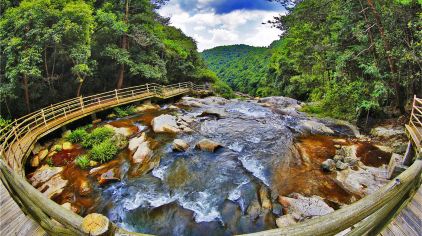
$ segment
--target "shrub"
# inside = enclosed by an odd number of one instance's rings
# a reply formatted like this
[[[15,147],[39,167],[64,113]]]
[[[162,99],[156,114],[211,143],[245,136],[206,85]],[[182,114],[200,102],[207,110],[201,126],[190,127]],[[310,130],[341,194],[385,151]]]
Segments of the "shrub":
[[[234,98],[235,96],[235,95],[232,89],[224,82],[218,79],[214,82],[214,83],[212,87],[215,92],[221,96],[225,98]]]
[[[50,167],[54,166],[54,164],[51,157],[48,157],[45,161]]]
[[[90,153],[91,155],[92,160],[98,161],[99,162],[104,163],[113,159],[117,153],[118,151],[118,147],[109,139],[106,140],[98,144],[94,145]]]
[[[104,127],[98,127],[100,128],[95,128],[92,132],[88,134],[82,142],[82,146],[85,148],[89,148],[101,143],[110,138],[114,135],[114,131],[110,128]]]
[[[73,143],[80,143],[84,141],[87,137],[88,136],[88,132],[84,129],[79,128],[69,133],[65,138],[66,140]]]
[[[133,106],[128,106],[126,107],[118,107],[114,108],[114,112],[116,115],[116,116],[120,118],[128,116],[136,113],[136,108]]]
[[[90,163],[90,159],[88,155],[87,154],[83,154],[85,155],[78,156],[75,161],[75,164],[78,166],[82,169],[86,169],[88,168]]]

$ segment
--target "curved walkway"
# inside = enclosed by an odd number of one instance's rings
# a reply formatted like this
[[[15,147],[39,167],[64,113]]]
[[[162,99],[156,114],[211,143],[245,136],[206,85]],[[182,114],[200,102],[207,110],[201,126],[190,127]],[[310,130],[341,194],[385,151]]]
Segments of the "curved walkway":
[[[156,97],[157,98],[165,99],[188,93],[195,91],[204,90],[204,87],[196,86],[192,84],[182,83],[175,86],[167,87],[159,87],[159,92],[154,85],[141,89],[143,90],[130,89],[126,92],[116,91],[116,95],[113,91],[111,97],[104,96],[85,99],[87,98],[74,99],[78,104],[81,99],[81,105],[80,109],[72,110],[68,104],[56,106],[50,108],[50,113],[53,113],[53,117],[49,121],[46,110],[41,110],[42,116],[35,118],[36,123],[32,123],[23,129],[28,129],[28,135],[24,135],[19,138],[19,133],[13,127],[13,132],[18,138],[13,140],[7,149],[2,146],[8,165],[23,177],[24,173],[23,163],[32,146],[38,139],[68,123],[102,110],[134,102],[148,99]],[[0,236],[18,235],[29,236],[47,235],[43,228],[35,221],[31,217],[26,215],[12,197],[4,184],[0,180]],[[54,114],[56,110],[60,110],[61,114]],[[3,141],[7,143],[7,137]],[[85,102],[93,100],[95,102]]]
[[[46,235],[45,231],[33,220],[24,213],[18,205],[24,201],[37,209],[23,208],[25,212],[32,211],[48,218],[47,230],[57,226],[57,220],[73,229],[64,232],[80,232],[81,217],[65,210],[44,196],[29,185],[24,178],[24,171],[23,164],[32,146],[39,138],[68,123],[102,110],[129,103],[154,97],[165,99],[199,90],[205,90],[203,86],[196,86],[190,83],[183,83],[169,86],[150,85],[140,86],[108,92],[88,97],[72,99],[41,110],[19,119],[10,126],[5,135],[0,135],[0,155],[3,156],[10,168],[3,168],[7,165],[2,159],[0,176],[5,185],[0,184],[0,236],[17,235]],[[351,205],[345,207],[333,213],[282,229],[277,229],[256,233],[254,235],[319,235],[334,234],[348,227],[355,226],[351,235],[362,235],[357,232],[366,232],[373,227],[374,221],[382,219],[378,216],[391,208],[401,199],[421,176],[422,166],[422,159],[417,161],[398,177],[401,181],[398,186],[393,180],[388,183],[378,191]],[[382,231],[380,235],[422,235],[421,229],[422,207],[422,188],[421,186],[413,198],[396,218]],[[13,193],[18,188],[21,193],[31,193],[10,195],[8,191],[9,182],[14,183]],[[117,233],[123,233],[127,235],[136,235],[119,229]],[[38,204],[32,205],[35,196]],[[58,230],[64,229],[61,225]],[[365,222],[365,218],[370,220]]]
[[[25,215],[17,204],[10,195],[3,183],[0,183],[0,220],[0,235],[5,236],[11,235],[22,236],[36,236],[47,235],[40,225],[31,218]]]
[[[422,184],[418,190],[415,194],[412,199],[390,223],[380,234],[382,236],[404,236],[402,235],[411,236],[422,236]]]

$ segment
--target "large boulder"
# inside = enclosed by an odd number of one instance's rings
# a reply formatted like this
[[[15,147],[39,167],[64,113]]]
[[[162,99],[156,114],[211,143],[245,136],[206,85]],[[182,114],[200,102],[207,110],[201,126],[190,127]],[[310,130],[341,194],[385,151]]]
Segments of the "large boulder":
[[[40,161],[38,155],[36,155],[31,159],[30,163],[31,167],[38,167],[40,163]]]
[[[48,165],[44,165],[39,168],[33,173],[29,175],[29,180],[31,184],[35,187],[37,187],[46,182],[56,175],[60,174],[63,170],[63,167],[51,167]]]
[[[151,160],[150,159],[153,155],[153,151],[150,149],[148,140],[139,145],[135,153],[133,154],[132,159],[134,163],[142,163],[147,160]]]
[[[183,97],[181,102],[178,103],[178,105],[190,107],[201,107],[205,105],[199,101],[195,98],[189,97]]]
[[[51,199],[58,195],[62,193],[68,182],[68,180],[64,180],[61,175],[57,174],[47,181],[41,185],[38,189],[43,195]]]
[[[208,105],[214,106],[217,105],[223,105],[227,103],[229,101],[226,99],[221,97],[211,96],[209,97],[207,97],[200,100],[200,102],[205,104]]]
[[[261,203],[261,207],[264,209],[268,209],[270,210],[272,209],[272,205],[271,201],[269,197],[268,189],[264,186],[261,186],[260,190],[259,191],[259,198]]]
[[[365,167],[366,169],[361,168],[357,168],[357,170],[350,169],[350,168],[343,171],[337,173],[335,180],[337,184],[347,191],[347,192],[355,194],[362,197],[370,194],[374,192],[380,188],[384,184],[385,180],[383,171],[378,168]]]
[[[196,148],[197,148],[203,151],[214,152],[219,148],[223,146],[221,144],[211,140],[207,139],[203,139],[196,144]]]
[[[135,108],[136,112],[142,112],[150,110],[156,110],[160,109],[160,106],[155,104],[145,104],[138,106]]]
[[[322,170],[327,172],[331,172],[336,170],[336,163],[335,161],[331,159],[328,159],[323,162],[322,162],[321,166]]]
[[[175,139],[173,142],[172,147],[173,151],[177,151],[181,152],[185,151],[189,148],[189,144],[185,141],[181,139]]]
[[[141,133],[143,134],[139,137],[135,137],[129,140],[129,145],[128,147],[130,151],[136,151],[136,150],[142,143],[146,141],[146,137],[145,133]]]
[[[102,173],[98,179],[99,184],[104,184],[115,181],[119,181],[120,179],[119,170],[116,168],[112,168],[114,169],[110,169],[103,173]]]
[[[72,143],[70,142],[64,142],[62,145],[62,149],[65,150],[70,150],[74,149],[74,147]]]
[[[281,228],[286,227],[290,225],[295,224],[296,222],[295,218],[290,214],[286,214],[276,219],[276,224],[278,228]]]
[[[207,109],[202,112],[200,116],[214,116],[218,118],[218,119],[223,118],[225,118],[227,115],[224,109],[218,108],[211,108]]]
[[[116,127],[112,125],[108,124],[107,124],[103,126],[109,128],[113,130],[115,134],[125,136],[123,137],[128,137],[134,134],[135,133],[134,130],[128,127]]]
[[[175,116],[164,114],[166,115],[161,115],[157,117],[156,117],[152,120],[151,124],[153,128],[154,132],[158,133],[162,133],[171,132],[171,133],[176,132],[174,133],[180,132],[180,131],[176,122],[176,118]]]
[[[47,158],[47,156],[49,152],[47,149],[44,149],[40,151],[37,155],[39,159],[40,163],[46,156]]]
[[[392,138],[396,136],[403,135],[405,134],[404,129],[403,127],[384,126],[378,126],[380,127],[373,128],[370,133],[371,133],[372,136],[384,138]]]
[[[328,135],[334,134],[334,132],[333,130],[322,123],[316,121],[310,120],[305,120],[300,123],[300,128],[303,132],[307,133],[316,134],[330,134]]]
[[[277,108],[288,108],[290,107],[296,109],[300,109],[301,107],[300,102],[297,100],[287,97],[277,96],[273,96],[275,97],[269,97],[261,98],[259,99],[259,103],[270,104],[274,107]]]
[[[262,209],[258,201],[256,200],[255,200],[251,202],[247,209],[247,214],[251,219],[255,219],[259,217],[262,213]]]
[[[335,211],[334,209],[324,202],[322,198],[318,196],[306,197],[302,195],[297,193],[289,194],[289,197],[279,196],[279,203],[283,206],[284,210],[287,214],[291,214],[296,220],[300,220],[328,214]]]

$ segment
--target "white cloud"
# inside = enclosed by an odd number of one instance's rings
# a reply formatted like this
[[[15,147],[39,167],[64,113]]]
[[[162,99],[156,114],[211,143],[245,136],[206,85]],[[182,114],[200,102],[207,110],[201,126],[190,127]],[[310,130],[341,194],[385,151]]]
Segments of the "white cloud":
[[[171,1],[159,10],[160,14],[167,17],[171,17],[171,25],[180,28],[186,34],[194,38],[197,42],[199,51],[223,45],[242,44],[246,44],[254,46],[268,46],[270,43],[279,38],[280,30],[273,28],[268,24],[263,25],[262,23],[267,21],[280,14],[280,12],[259,10],[238,10],[225,14],[217,14],[208,8],[206,11],[200,9],[190,14],[182,9],[177,1]],[[205,4],[211,0],[200,0],[199,4]]]

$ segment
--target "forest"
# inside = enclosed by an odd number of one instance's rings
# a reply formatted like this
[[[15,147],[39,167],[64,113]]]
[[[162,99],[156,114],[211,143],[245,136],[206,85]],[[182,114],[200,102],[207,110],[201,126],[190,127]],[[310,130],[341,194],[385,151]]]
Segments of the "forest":
[[[413,95],[422,96],[421,60],[422,48],[422,25],[421,0],[374,1],[370,0],[347,1],[341,0],[269,0],[280,4],[287,10],[265,24],[280,29],[280,38],[267,47],[253,47],[245,45],[222,46],[199,53],[195,41],[180,30],[170,25],[170,19],[161,16],[155,11],[169,1],[165,0],[116,1],[28,0],[21,1],[1,0],[0,39],[0,118],[1,123],[54,103],[71,98],[151,82],[166,84],[188,81],[199,82],[212,82],[219,93],[227,97],[234,97],[231,89],[259,97],[278,95],[291,97],[311,103],[304,110],[327,116],[351,120],[356,120],[370,116],[399,115],[404,114]]]
[[[351,120],[365,119],[369,116],[375,117],[388,115],[397,116],[405,113],[414,94],[422,96],[421,58],[422,54],[422,23],[421,0],[382,0],[378,1],[366,0],[272,0],[283,5],[287,12],[266,23],[280,29],[281,37],[268,48],[254,48],[243,46],[222,47],[205,51],[203,55],[212,70],[216,73],[234,89],[255,96],[281,95],[295,98],[312,103],[304,110],[327,116]],[[231,58],[230,62],[221,59]]]
[[[230,46],[222,46],[207,50],[201,53],[210,69],[216,73],[218,77],[224,80],[233,90],[252,95],[260,94],[261,86],[260,82],[265,79],[268,72],[272,53],[271,50],[271,45],[269,48],[261,47],[256,47],[245,45],[232,45]]]
[[[164,84],[192,81],[196,83],[213,82],[218,89],[224,89],[230,92],[229,87],[219,81],[215,74],[209,70],[197,51],[196,42],[178,29],[169,25],[170,19],[162,17],[155,11],[168,1],[166,0],[108,1],[42,0],[1,0],[0,18],[0,125],[5,122],[54,103],[78,96],[83,96],[125,87],[153,82]]]

